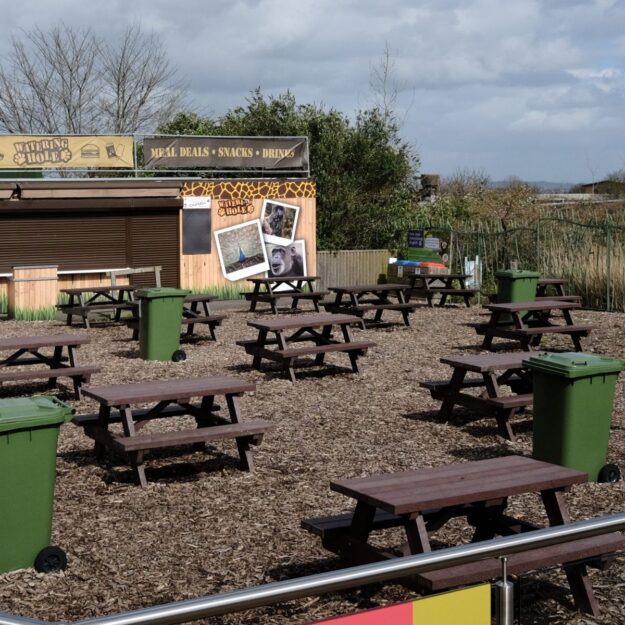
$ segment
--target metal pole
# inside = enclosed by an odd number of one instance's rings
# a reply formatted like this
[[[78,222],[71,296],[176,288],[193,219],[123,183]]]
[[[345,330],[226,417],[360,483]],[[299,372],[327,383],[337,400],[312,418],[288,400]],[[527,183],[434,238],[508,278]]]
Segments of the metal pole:
[[[606,226],[606,296],[607,300],[606,303],[608,312],[611,311],[612,304],[611,299],[611,255],[612,251],[611,238],[611,229],[609,223]]]
[[[507,578],[507,557],[501,557],[502,569],[502,579],[495,583],[495,598],[496,602],[495,611],[495,625],[514,625],[514,586]]]
[[[124,613],[77,621],[75,625],[171,625],[273,604],[293,599],[326,593],[389,580],[493,557],[499,557],[535,548],[559,544],[569,540],[585,538],[625,529],[625,512],[613,515],[537,530],[513,536],[508,536],[412,556],[396,558],[391,560],[263,585],[254,588],[232,591],[211,596],[160,605]],[[41,621],[0,613],[0,625],[46,625]]]

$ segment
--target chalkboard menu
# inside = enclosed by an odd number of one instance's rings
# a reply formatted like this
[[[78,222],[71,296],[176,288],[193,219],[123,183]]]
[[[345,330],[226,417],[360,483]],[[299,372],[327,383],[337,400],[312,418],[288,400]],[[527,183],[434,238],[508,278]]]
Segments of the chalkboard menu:
[[[188,255],[203,254],[207,254],[211,253],[211,209],[188,209],[183,211],[183,254]]]
[[[425,238],[423,230],[413,229],[408,230],[408,246],[412,248],[423,248],[425,243]]]

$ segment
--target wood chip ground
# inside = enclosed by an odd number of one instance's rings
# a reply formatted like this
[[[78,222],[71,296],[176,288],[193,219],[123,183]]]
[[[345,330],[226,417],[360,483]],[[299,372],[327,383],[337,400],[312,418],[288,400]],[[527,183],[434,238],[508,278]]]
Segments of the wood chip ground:
[[[144,362],[138,358],[138,344],[129,340],[131,332],[123,326],[100,326],[87,331],[93,342],[79,349],[82,362],[101,365],[103,372],[93,378],[93,385],[216,374],[238,375],[257,383],[257,391],[242,398],[243,417],[269,419],[276,425],[256,452],[256,473],[248,474],[237,468],[234,442],[224,442],[205,452],[153,453],[148,465],[148,489],[135,488],[125,463],[96,464],[90,440],[73,424],[62,426],[58,448],[57,479],[52,542],[67,550],[70,566],[61,574],[41,575],[31,569],[0,574],[0,611],[51,621],[72,621],[337,569],[342,563],[322,548],[318,539],[299,528],[302,518],[348,511],[352,502],[328,489],[332,479],[443,464],[513,453],[531,454],[531,421],[523,415],[514,420],[518,440],[513,445],[497,436],[494,418],[478,418],[460,409],[450,424],[436,421],[437,403],[418,384],[419,380],[448,377],[450,369],[437,361],[445,354],[478,352],[476,332],[465,324],[485,320],[481,308],[448,307],[444,309],[418,308],[407,328],[391,312],[386,317],[398,323],[386,328],[353,331],[355,336],[378,343],[361,361],[362,374],[349,374],[344,354],[328,354],[326,361],[345,368],[336,375],[320,375],[315,368],[299,372],[296,385],[282,375],[252,370],[249,356],[234,341],[256,335],[245,323],[255,315],[232,309],[218,332],[217,344],[206,339],[183,346],[189,358],[183,363]],[[529,574],[522,579],[522,624],[624,623],[625,619],[625,560],[619,558],[609,571],[591,574],[604,615],[596,620],[575,612],[563,574],[558,570]],[[399,585],[387,584],[289,602],[281,605],[210,619],[214,624],[299,624],[409,599],[415,596]],[[614,484],[587,484],[575,488],[566,498],[576,520],[625,510],[625,482]],[[578,311],[574,320],[597,328],[584,342],[585,350],[625,358],[625,314]],[[608,460],[625,467],[625,375],[618,382]],[[23,322],[1,321],[0,336],[66,332],[62,322]],[[545,522],[538,497],[515,498],[511,511],[532,521]],[[460,519],[449,525],[437,538],[452,543],[468,540],[469,533]],[[96,407],[91,400],[71,401],[78,413],[92,412]],[[547,337],[546,347],[567,348],[567,337]],[[20,386],[21,394],[46,393],[42,385]],[[400,537],[395,531],[377,540],[392,542]],[[1,388],[0,398],[14,395],[7,387]],[[175,426],[162,420],[154,428]]]

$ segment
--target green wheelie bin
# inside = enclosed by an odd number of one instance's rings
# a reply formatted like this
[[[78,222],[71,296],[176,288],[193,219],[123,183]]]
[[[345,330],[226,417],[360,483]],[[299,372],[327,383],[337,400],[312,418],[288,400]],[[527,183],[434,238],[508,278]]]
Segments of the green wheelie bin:
[[[147,288],[136,292],[140,304],[139,339],[140,357],[147,360],[171,361],[178,362],[186,359],[186,354],[180,348],[180,336],[184,298],[191,292],[187,290],[172,288]]]
[[[57,442],[60,425],[69,420],[74,411],[71,407],[53,397],[34,396],[29,398],[0,399],[0,501],[5,502],[0,505],[0,573],[34,566],[38,572],[51,572],[65,569],[67,562],[66,555],[62,549],[50,545],[55,483]]]
[[[587,472],[590,481],[613,482],[620,478],[619,468],[615,465],[606,463],[616,380],[620,371],[625,368],[625,361],[593,354],[574,352],[560,353],[542,353],[529,357],[525,362],[532,370],[534,398],[533,403],[534,420],[533,427],[533,458]]]
[[[497,303],[511,303],[531,301],[535,300],[538,279],[540,275],[538,272],[521,270],[501,270],[494,273],[498,283],[497,298]]]
[[[535,301],[538,278],[540,274],[534,271],[516,270],[499,270],[495,274],[498,286],[497,293],[497,303],[510,303]],[[502,324],[511,323],[512,319],[511,315],[507,314],[500,317]]]

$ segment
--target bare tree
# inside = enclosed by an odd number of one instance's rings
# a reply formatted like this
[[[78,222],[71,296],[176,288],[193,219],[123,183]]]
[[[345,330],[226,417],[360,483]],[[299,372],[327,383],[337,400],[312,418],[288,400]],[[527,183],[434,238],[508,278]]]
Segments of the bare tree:
[[[176,80],[175,71],[168,60],[163,46],[154,35],[143,35],[140,27],[136,25],[128,28],[123,35],[119,45],[106,45],[101,48],[102,78],[105,88],[102,95],[102,114],[108,116],[111,132],[126,133],[157,126],[169,119],[173,113],[182,105],[181,98],[182,85]]]
[[[102,41],[90,29],[79,31],[62,24],[46,31],[37,28],[12,39],[12,51],[0,66],[0,130],[16,133],[65,133],[80,134],[104,132],[121,133],[152,130],[180,104],[181,86],[174,81],[175,72],[166,57],[164,49],[154,36],[144,34],[139,26],[132,26],[125,31],[118,45]]]

